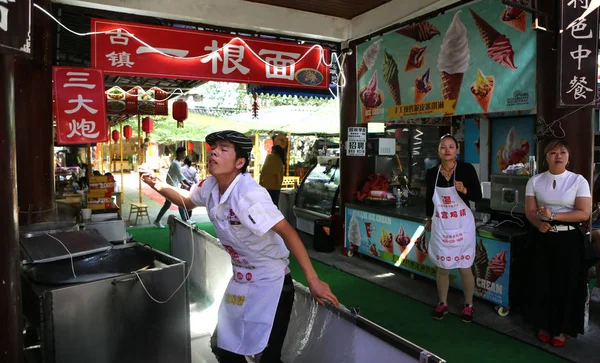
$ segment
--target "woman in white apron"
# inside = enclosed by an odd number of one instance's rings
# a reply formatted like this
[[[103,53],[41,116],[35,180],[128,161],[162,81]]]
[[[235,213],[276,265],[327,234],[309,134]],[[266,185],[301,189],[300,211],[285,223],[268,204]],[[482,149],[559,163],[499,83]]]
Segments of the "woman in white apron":
[[[426,180],[427,187],[426,204],[427,219],[425,230],[432,233],[429,243],[429,257],[438,268],[437,279],[439,302],[431,315],[436,319],[442,319],[448,312],[447,298],[449,286],[449,276],[450,270],[458,268],[461,275],[465,299],[465,303],[462,312],[462,321],[471,322],[474,316],[473,301],[473,294],[475,286],[474,278],[471,268],[475,258],[476,234],[474,218],[469,206],[469,201],[479,201],[482,197],[480,185],[475,169],[471,164],[460,162],[456,160],[458,144],[455,138],[450,135],[446,135],[441,138],[438,151],[441,162],[437,167],[432,168],[427,171]]]

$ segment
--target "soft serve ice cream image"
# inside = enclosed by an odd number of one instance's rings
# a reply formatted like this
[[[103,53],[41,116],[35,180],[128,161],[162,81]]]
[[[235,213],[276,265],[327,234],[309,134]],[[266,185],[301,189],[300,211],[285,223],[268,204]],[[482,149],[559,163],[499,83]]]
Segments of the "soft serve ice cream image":
[[[461,10],[458,10],[455,15],[452,22],[447,31],[442,44],[438,59],[438,68],[441,78],[442,96],[444,100],[449,100],[454,101],[452,109],[456,110],[463,80],[464,74],[468,70],[470,59],[470,55],[467,36],[467,29],[460,19]]]
[[[348,239],[350,243],[350,247],[353,251],[357,252],[361,244],[361,237],[359,225],[358,221],[354,212],[350,221],[348,231]]]
[[[514,62],[514,57],[515,55],[510,40],[504,35],[499,32],[475,12],[471,9],[469,9],[486,47],[488,57],[497,63],[505,67],[515,70],[517,69]]]
[[[383,246],[384,250],[388,252],[393,254],[394,250],[393,236],[392,233],[388,232],[383,228],[382,227],[380,239],[380,244]]]
[[[378,73],[376,69],[367,86],[362,87],[359,91],[359,95],[361,108],[362,119],[365,124],[374,118],[375,114],[373,111],[380,107],[383,103],[384,97],[383,92],[379,89],[378,84]]]
[[[508,166],[520,163],[526,163],[528,154],[530,149],[530,146],[527,140],[521,139],[516,130],[514,125],[510,130],[507,135],[505,144],[500,146],[497,152],[497,161],[500,171],[507,170]]]
[[[357,79],[360,80],[368,70],[373,68],[380,51],[381,41],[382,43],[383,39],[379,39],[369,46],[365,52],[362,60],[358,68],[357,74],[358,75]]]
[[[483,110],[483,111],[487,113],[491,102],[494,90],[495,84],[495,77],[489,76],[484,75],[480,69],[478,69],[476,81],[471,84],[470,91],[471,93],[478,103]]]
[[[395,241],[400,251],[400,254],[402,254],[407,246],[410,244],[411,238],[406,232],[402,224],[400,227],[398,233],[395,237]]]

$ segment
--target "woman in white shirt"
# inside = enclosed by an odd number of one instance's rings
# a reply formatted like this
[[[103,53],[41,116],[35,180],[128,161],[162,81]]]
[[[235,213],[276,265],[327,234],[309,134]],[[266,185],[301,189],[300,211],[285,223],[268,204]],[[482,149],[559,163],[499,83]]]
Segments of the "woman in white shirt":
[[[578,224],[589,220],[591,212],[591,196],[589,184],[584,177],[566,170],[569,160],[569,147],[564,139],[550,141],[544,150],[549,170],[530,178],[526,188],[526,216],[535,228],[532,236],[531,277],[531,296],[526,311],[526,319],[538,329],[538,339],[546,343],[550,342],[555,348],[564,346],[568,335],[575,337],[579,334],[583,334],[584,306],[586,296],[585,275],[580,267],[583,260],[583,236]]]

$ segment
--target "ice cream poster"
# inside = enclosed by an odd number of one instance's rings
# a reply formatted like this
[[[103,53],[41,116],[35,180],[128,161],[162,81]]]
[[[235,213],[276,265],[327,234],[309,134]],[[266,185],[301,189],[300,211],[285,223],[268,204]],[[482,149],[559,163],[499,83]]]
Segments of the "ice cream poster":
[[[346,248],[356,253],[360,253],[403,269],[435,280],[437,269],[435,265],[428,257],[430,234],[425,232],[423,224],[350,208],[346,208],[346,219],[345,244]],[[475,276],[478,296],[508,307],[508,272],[510,268],[510,244],[486,238],[477,238],[476,256],[473,268]],[[453,270],[450,276],[452,287],[462,289],[462,282],[458,270]]]
[[[395,121],[405,118],[418,118],[445,115],[461,115],[518,111],[533,109],[535,104],[536,38],[531,28],[531,15],[519,9],[504,5],[498,0],[482,0],[422,22],[408,25],[398,30],[357,45],[357,123]]]
[[[507,169],[508,166],[520,163],[524,164],[528,162],[528,157],[534,154],[535,117],[515,117],[511,118],[494,118],[491,120],[492,136],[491,174],[498,174]]]

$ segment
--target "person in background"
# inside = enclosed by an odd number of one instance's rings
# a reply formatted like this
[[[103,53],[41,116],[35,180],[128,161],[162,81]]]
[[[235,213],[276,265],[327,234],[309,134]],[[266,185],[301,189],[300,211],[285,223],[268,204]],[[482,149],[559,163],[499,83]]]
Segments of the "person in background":
[[[210,134],[205,139],[211,147],[208,166],[211,176],[192,187],[189,191],[166,184],[149,172],[140,169],[143,181],[165,197],[187,210],[199,206],[205,206],[220,242],[231,257],[233,272],[219,309],[217,327],[211,339],[211,348],[220,363],[246,363],[246,356],[258,355],[260,363],[280,363],[282,349],[289,323],[294,301],[294,285],[288,265],[291,251],[305,276],[311,293],[315,300],[323,305],[325,299],[337,307],[339,302],[326,283],[320,280],[312,265],[303,243],[296,231],[287,221],[272,201],[268,193],[246,172],[253,143],[248,137],[231,129]]]
[[[600,254],[600,185],[600,179],[597,174],[595,177],[593,191],[593,202],[592,223],[592,240],[597,249],[597,253]],[[596,279],[595,284],[592,290],[590,302],[600,304],[600,261],[595,264],[595,272],[594,274]]]
[[[182,173],[181,161],[185,158],[186,149],[184,147],[180,147],[176,149],[176,157],[171,164],[168,170],[166,179],[166,183],[174,187],[178,188],[181,184],[190,185],[184,177]],[[161,220],[164,215],[169,209],[172,203],[169,199],[165,199],[165,202],[153,224],[160,228],[166,228],[161,224]],[[182,220],[187,222],[186,210],[180,207],[178,207],[179,213]]]
[[[441,162],[438,167],[428,169],[426,173],[426,208],[427,218],[425,230],[432,233],[429,244],[429,257],[438,268],[437,277],[437,283],[439,302],[432,314],[432,318],[440,320],[448,313],[447,294],[448,296],[450,270],[458,268],[462,279],[465,301],[461,316],[462,321],[469,323],[474,320],[473,296],[475,285],[474,276],[471,268],[475,259],[476,235],[475,220],[469,205],[469,201],[478,201],[482,199],[482,194],[478,177],[475,169],[472,164],[457,161],[458,143],[454,137],[448,134],[440,139],[438,151]],[[450,235],[458,235],[463,237],[457,237],[448,242]]]
[[[271,150],[271,154],[267,155],[266,159],[261,171],[260,180],[260,185],[266,189],[271,197],[273,202],[277,207],[279,204],[279,197],[285,171],[286,153],[283,147],[281,146],[280,135],[274,135],[272,138],[274,144]]]
[[[549,142],[544,150],[549,170],[530,178],[526,187],[526,216],[533,226],[532,231],[532,252],[530,296],[525,312],[525,317],[538,331],[537,336],[540,341],[551,344],[556,347],[564,346],[568,335],[575,337],[579,334],[583,334],[585,300],[587,295],[585,274],[581,270],[580,265],[583,258],[583,235],[579,228],[580,223],[588,221],[591,213],[591,197],[589,184],[583,176],[566,170],[569,160],[569,146],[565,140],[556,139]]]
[[[184,164],[182,168],[182,172],[183,176],[188,183],[188,185],[182,184],[182,189],[190,190],[191,186],[199,183],[199,180],[197,170],[192,165],[192,159],[187,155],[184,160]],[[192,214],[193,210],[188,210],[188,223],[195,223],[191,219]]]

